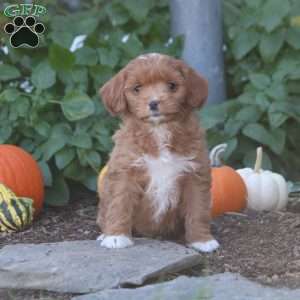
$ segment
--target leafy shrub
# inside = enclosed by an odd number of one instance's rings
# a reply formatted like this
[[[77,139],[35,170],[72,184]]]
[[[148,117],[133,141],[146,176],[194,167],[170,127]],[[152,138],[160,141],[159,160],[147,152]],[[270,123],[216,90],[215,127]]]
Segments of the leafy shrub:
[[[228,142],[229,146],[226,156],[230,163],[237,167],[244,166],[253,166],[256,147],[261,144],[265,146],[263,167],[273,169],[285,174],[291,179],[299,178],[300,158],[300,29],[300,2],[296,0],[224,0],[226,44],[226,66],[229,97],[233,99],[223,104],[206,108],[202,114],[203,123],[208,129],[208,137],[210,146],[223,142]]]
[[[10,143],[17,144],[28,150],[38,160],[43,171],[47,188],[46,202],[55,205],[63,205],[69,200],[69,193],[67,179],[82,183],[90,189],[96,190],[96,177],[112,146],[111,136],[117,125],[117,121],[109,117],[99,100],[98,91],[99,87],[131,59],[141,53],[156,51],[178,56],[180,48],[180,39],[169,39],[169,15],[168,0],[118,0],[108,1],[102,0],[82,1],[82,10],[69,14],[62,5],[57,5],[56,1],[49,0],[45,3],[49,13],[40,19],[47,26],[38,49],[14,49],[10,47],[6,36],[1,39],[8,48],[8,55],[2,47],[0,51],[0,108],[0,143]],[[87,35],[84,46],[73,53],[69,50],[73,40],[77,35]],[[1,18],[0,23],[3,24],[9,20]]]

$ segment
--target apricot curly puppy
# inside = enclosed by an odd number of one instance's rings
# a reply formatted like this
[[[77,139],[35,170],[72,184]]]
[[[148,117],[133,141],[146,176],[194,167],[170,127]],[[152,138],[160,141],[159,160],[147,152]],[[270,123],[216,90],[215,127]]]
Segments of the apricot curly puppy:
[[[111,114],[120,116],[122,120],[121,127],[114,136],[115,146],[111,154],[106,175],[100,185],[98,180],[100,201],[97,222],[103,233],[99,238],[102,246],[109,248],[121,248],[133,245],[132,234],[152,237],[159,236],[170,237],[183,235],[188,246],[200,251],[207,252],[215,250],[219,245],[210,232],[210,210],[211,202],[210,187],[211,181],[210,166],[204,131],[199,125],[197,117],[193,111],[203,105],[208,95],[208,85],[206,80],[183,62],[165,55],[153,53],[137,57],[101,88],[100,92],[104,105]]]

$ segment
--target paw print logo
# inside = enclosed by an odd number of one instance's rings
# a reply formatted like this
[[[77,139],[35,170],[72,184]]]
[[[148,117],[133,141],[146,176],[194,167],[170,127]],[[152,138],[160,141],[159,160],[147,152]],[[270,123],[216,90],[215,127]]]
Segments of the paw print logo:
[[[38,46],[39,42],[39,38],[38,34],[44,33],[45,28],[42,23],[36,23],[34,16],[28,16],[24,21],[24,18],[20,16],[16,16],[13,21],[13,23],[7,23],[4,28],[5,32],[10,35],[10,43],[12,47],[17,48],[23,46],[27,46],[33,48]]]

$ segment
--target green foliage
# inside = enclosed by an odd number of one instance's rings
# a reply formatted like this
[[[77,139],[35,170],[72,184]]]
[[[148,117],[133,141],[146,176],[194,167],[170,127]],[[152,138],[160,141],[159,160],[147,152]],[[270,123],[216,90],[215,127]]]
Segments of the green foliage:
[[[255,148],[259,145],[265,145],[264,167],[279,171],[291,179],[299,179],[300,157],[300,28],[300,4],[298,0],[224,0],[226,43],[226,65],[229,97],[233,99],[219,105],[206,108],[202,113],[203,123],[208,129],[208,137],[210,146],[223,142],[228,142],[229,146],[226,155],[229,162],[237,167],[245,166],[253,166],[255,155]]]
[[[80,182],[90,189],[95,190],[97,176],[100,168],[105,162],[112,147],[111,135],[115,131],[118,121],[110,117],[99,100],[98,88],[111,77],[131,59],[142,53],[157,51],[178,56],[181,42],[179,38],[169,41],[169,14],[168,1],[164,0],[114,0],[110,1],[100,0],[82,1],[81,9],[73,13],[67,12],[64,7],[51,0],[41,2],[48,8],[48,13],[39,19],[47,26],[37,49],[14,49],[9,46],[8,36],[4,36],[0,39],[9,49],[8,55],[0,49],[0,123],[0,143],[11,143],[20,145],[33,154],[42,168],[47,188],[46,203],[54,205],[65,205],[69,197],[68,180]],[[87,35],[84,46],[73,53],[69,50],[73,40],[77,35]],[[1,17],[0,24],[9,21]]]

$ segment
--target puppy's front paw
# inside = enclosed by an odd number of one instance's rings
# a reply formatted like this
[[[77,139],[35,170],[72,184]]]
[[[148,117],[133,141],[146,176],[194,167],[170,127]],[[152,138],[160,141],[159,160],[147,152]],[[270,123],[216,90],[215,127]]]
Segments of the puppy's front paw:
[[[104,241],[102,240],[106,237],[104,236],[106,235],[102,234],[98,236],[96,240],[99,241]]]
[[[188,245],[189,247],[201,252],[205,252],[207,253],[211,252],[215,250],[220,246],[218,242],[215,240],[208,240],[210,241],[202,242],[195,242]]]
[[[133,243],[131,239],[124,235],[106,235],[102,240],[101,245],[102,247],[111,248],[123,248],[128,247],[133,245]]]

